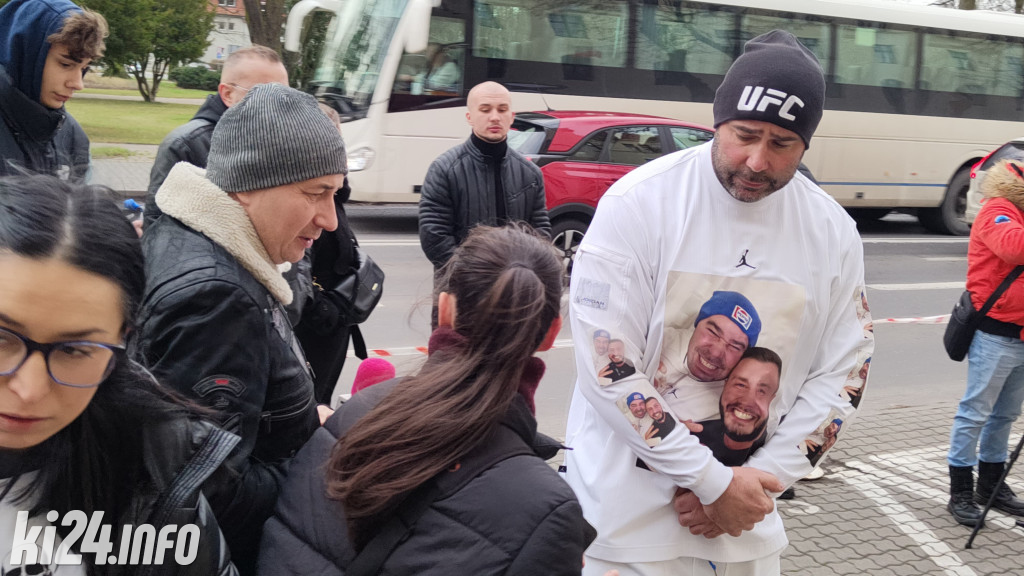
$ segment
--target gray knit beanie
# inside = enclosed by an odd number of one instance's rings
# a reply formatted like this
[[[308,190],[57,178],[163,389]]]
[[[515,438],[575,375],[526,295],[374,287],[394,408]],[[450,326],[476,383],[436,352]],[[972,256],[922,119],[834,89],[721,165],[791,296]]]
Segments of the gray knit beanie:
[[[821,66],[816,57],[789,32],[774,30],[747,41],[742,53],[731,66],[716,93],[713,108],[715,128],[727,121],[737,119],[758,120],[774,124],[798,134],[808,149],[810,140],[822,116],[825,93],[825,81]]]
[[[347,173],[347,161],[343,140],[336,126],[320,108],[313,96],[276,83],[255,85],[243,99],[224,113],[214,130],[210,147],[206,174],[208,179],[226,192],[244,192],[295,183],[324,176]]]

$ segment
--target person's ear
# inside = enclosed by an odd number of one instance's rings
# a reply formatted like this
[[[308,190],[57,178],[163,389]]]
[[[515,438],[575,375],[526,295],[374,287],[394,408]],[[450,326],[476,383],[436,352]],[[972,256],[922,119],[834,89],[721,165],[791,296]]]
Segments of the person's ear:
[[[551,349],[557,336],[561,329],[563,322],[562,317],[558,315],[552,322],[543,340],[536,351],[546,351]]]
[[[454,324],[456,313],[456,300],[454,295],[446,292],[440,292],[438,300],[438,327],[454,328]]]

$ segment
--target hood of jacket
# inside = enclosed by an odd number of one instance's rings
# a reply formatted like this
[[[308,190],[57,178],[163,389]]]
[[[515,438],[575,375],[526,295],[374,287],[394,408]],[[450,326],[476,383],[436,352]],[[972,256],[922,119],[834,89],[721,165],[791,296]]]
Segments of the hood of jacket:
[[[184,162],[179,162],[171,170],[155,196],[155,200],[162,211],[194,230],[201,233],[226,250],[276,298],[284,305],[291,304],[293,293],[278,267],[272,261],[243,207],[222,190],[205,177],[205,170]]]
[[[985,197],[999,197],[1007,199],[1024,212],[1024,163],[1005,160],[991,167],[986,173],[980,189]],[[1022,173],[1018,174],[1014,167],[1021,169]]]
[[[227,107],[217,93],[208,96],[202,105],[193,117],[192,120],[204,120],[212,124],[216,124],[227,109]]]
[[[13,85],[33,101],[39,101],[43,71],[50,46],[47,38],[61,28],[65,19],[72,13],[83,11],[69,0],[13,0],[0,9],[0,64],[5,67]]]

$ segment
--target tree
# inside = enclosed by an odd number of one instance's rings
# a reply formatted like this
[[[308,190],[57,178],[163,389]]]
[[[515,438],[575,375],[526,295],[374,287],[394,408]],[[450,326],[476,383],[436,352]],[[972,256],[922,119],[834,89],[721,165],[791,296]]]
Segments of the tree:
[[[246,19],[252,43],[262,45],[272,49],[280,54],[282,50],[281,38],[286,17],[285,0],[243,0],[246,13]]]
[[[145,101],[152,102],[170,66],[188,63],[200,58],[208,45],[208,37],[213,28],[214,13],[210,10],[207,0],[81,0],[83,5],[102,14],[110,24],[110,33],[102,63],[117,69],[126,70],[136,80],[139,91]]]

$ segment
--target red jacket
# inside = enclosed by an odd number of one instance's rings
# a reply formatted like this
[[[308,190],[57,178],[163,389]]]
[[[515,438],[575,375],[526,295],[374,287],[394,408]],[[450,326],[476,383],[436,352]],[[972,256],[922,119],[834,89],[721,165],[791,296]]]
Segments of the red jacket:
[[[1021,207],[1024,203],[1024,177],[1017,176],[1008,169],[1004,162],[989,169],[982,190],[987,197],[972,227],[968,253],[967,289],[971,292],[974,307],[979,310],[1003,280],[1016,266],[1024,264],[1024,211]],[[1021,275],[1003,294],[988,313],[991,318],[1024,326],[1024,275]],[[1021,336],[1024,340],[1024,329]]]

